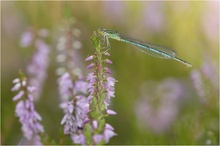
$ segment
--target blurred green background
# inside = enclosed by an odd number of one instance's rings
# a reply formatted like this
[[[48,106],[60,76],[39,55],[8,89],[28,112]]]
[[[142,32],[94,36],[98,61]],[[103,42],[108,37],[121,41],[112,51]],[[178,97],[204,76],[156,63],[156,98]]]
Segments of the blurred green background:
[[[12,80],[18,76],[18,70],[21,69],[25,71],[28,61],[31,57],[31,51],[20,47],[19,43],[21,35],[29,27],[36,29],[45,28],[49,30],[50,36],[47,41],[51,48],[48,75],[43,89],[43,93],[40,99],[36,104],[36,108],[43,118],[42,122],[48,135],[58,143],[61,129],[60,122],[63,115],[59,105],[57,86],[57,76],[54,72],[58,66],[55,59],[56,55],[57,35],[58,27],[60,27],[65,20],[71,17],[77,20],[77,26],[82,32],[81,42],[83,46],[80,52],[82,60],[94,52],[90,39],[92,33],[102,26],[105,28],[116,30],[123,34],[145,41],[171,48],[177,51],[179,57],[190,62],[193,67],[189,68],[178,62],[170,60],[164,60],[152,57],[140,52],[132,46],[124,43],[111,40],[110,59],[114,63],[108,67],[113,71],[113,76],[117,79],[115,95],[111,108],[117,112],[117,116],[112,116],[107,119],[110,124],[114,127],[118,136],[112,138],[109,144],[215,144],[219,144],[219,99],[218,89],[212,94],[208,94],[207,98],[208,102],[204,104],[200,101],[191,81],[190,74],[193,69],[200,69],[206,60],[210,60],[216,64],[215,69],[216,79],[218,82],[219,70],[219,1],[195,2],[186,1],[184,2],[166,1],[150,2],[152,1],[140,2],[97,2],[93,1],[77,2],[27,2],[11,2],[3,1],[1,4],[1,62],[1,128],[1,144],[17,144],[20,140],[22,136],[20,128],[20,124],[15,116],[14,110],[16,104],[11,100],[15,94],[10,91],[13,85]],[[174,78],[178,80],[184,81],[188,89],[186,93],[188,97],[186,101],[182,104],[177,116],[171,124],[169,129],[159,134],[154,132],[149,128],[140,128],[136,115],[135,106],[141,95],[140,88],[143,83],[150,80],[160,82],[167,78]],[[84,76],[90,71],[86,69],[87,62],[81,62]]]

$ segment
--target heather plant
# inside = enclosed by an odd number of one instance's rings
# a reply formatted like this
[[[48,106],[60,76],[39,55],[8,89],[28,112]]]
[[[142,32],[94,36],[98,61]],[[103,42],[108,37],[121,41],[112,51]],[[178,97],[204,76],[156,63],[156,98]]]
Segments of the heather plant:
[[[201,67],[193,69],[190,74],[193,85],[197,95],[198,95],[198,98],[202,104],[209,106],[211,106],[210,105],[214,99],[218,97],[219,87],[218,80],[217,65],[213,60],[209,59],[205,59],[202,64]]]
[[[159,133],[159,134],[167,132],[170,128],[171,126],[174,122],[178,115],[179,110],[181,107],[181,105],[186,97],[184,84],[179,80],[172,78],[168,78],[158,83],[155,81],[148,81],[143,83],[140,88],[141,89],[140,93],[141,95],[140,99],[138,99],[135,105],[135,111],[140,127],[146,129],[150,130],[155,133]]]
[[[13,80],[14,86],[11,90],[12,91],[19,91],[18,94],[13,97],[13,101],[17,102],[15,110],[16,115],[19,119],[20,124],[21,122],[22,127],[23,128],[21,128],[25,138],[26,138],[25,143],[21,143],[23,144],[34,145],[42,145],[40,135],[44,133],[44,128],[40,122],[42,119],[38,112],[35,109],[33,93],[37,90],[36,89],[34,86],[30,86],[28,80],[22,72],[20,70],[19,74],[19,78],[17,78]]]
[[[60,107],[63,111],[64,115],[61,121],[61,125],[63,125],[63,131],[64,135],[69,135],[74,144],[90,145],[90,144],[94,145],[108,143],[111,137],[118,135],[114,132],[114,128],[106,122],[106,117],[110,115],[114,115],[117,113],[109,108],[110,103],[115,91],[114,87],[116,80],[111,76],[111,70],[105,65],[113,63],[108,58],[110,55],[103,44],[103,38],[99,31],[94,33],[91,39],[96,52],[92,55],[88,56],[85,61],[93,62],[86,69],[92,69],[92,72],[87,75],[86,80],[83,76],[82,71],[77,65],[78,61],[76,56],[78,55],[77,51],[81,48],[80,35],[80,30],[74,27],[74,22],[70,21],[67,26],[63,30],[58,42],[57,49],[58,53],[57,58],[57,62],[61,64],[61,65],[56,72],[59,76],[58,81],[57,79],[60,103]],[[42,65],[42,61],[47,61],[47,46],[41,41],[35,44],[39,44],[44,46],[39,47],[34,56],[31,62],[28,66],[27,73],[35,73],[36,76],[25,77],[20,71],[20,78],[14,80],[15,85],[12,89],[12,91],[21,90],[13,99],[14,100],[24,99],[19,102],[16,107],[16,114],[19,118],[19,120],[22,124],[22,129],[24,136],[28,140],[27,144],[37,144],[41,145],[42,141],[40,137],[40,134],[44,133],[44,127],[39,123],[42,119],[35,109],[34,106],[34,92],[38,92],[37,97],[39,97],[39,91],[42,90],[43,78],[39,79],[37,75],[40,74],[45,78],[47,63]],[[22,37],[21,41],[22,46],[26,47],[30,45],[34,35],[30,32],[25,32]],[[37,80],[41,80],[34,86],[30,86],[28,85],[34,83],[28,80]],[[43,138],[44,142],[48,140],[46,133]],[[43,48],[45,53],[40,53]],[[37,71],[37,67],[41,68]]]
[[[81,48],[81,43],[79,39],[81,31],[74,26],[74,21],[69,20],[71,21],[67,22],[58,41],[57,49],[58,53],[57,58],[57,62],[62,65],[57,70],[57,74],[61,76],[57,80],[59,86],[60,108],[62,108],[64,115],[63,120],[62,118],[61,123],[64,127],[64,135],[69,134],[73,142],[79,144],[85,144],[84,139],[82,132],[84,125],[88,122],[88,118],[87,114],[89,111],[89,104],[86,97],[87,91],[87,83],[83,77],[81,69],[77,65],[78,60],[77,59],[77,54],[78,56],[77,50]]]
[[[36,87],[36,90],[34,94],[33,92],[34,100],[38,100],[41,94],[43,85],[45,80],[47,76],[47,70],[49,62],[48,55],[49,57],[50,48],[48,44],[47,44],[45,40],[48,36],[49,32],[46,28],[42,29],[36,30],[32,28],[28,30],[22,34],[20,42],[20,46],[24,48],[29,48],[33,49],[33,55],[28,65],[27,66],[27,74],[29,79],[28,81],[32,86]]]
[[[86,136],[88,144],[99,144],[108,143],[110,138],[116,135],[112,126],[106,122],[105,118],[109,115],[114,115],[117,113],[109,109],[109,105],[111,100],[111,97],[114,97],[114,86],[116,81],[117,80],[110,76],[111,72],[109,68],[105,67],[106,64],[113,64],[111,63],[113,62],[106,58],[106,57],[110,56],[109,52],[107,52],[106,48],[105,50],[101,44],[103,43],[102,40],[101,34],[98,32],[94,32],[93,36],[91,37],[93,45],[95,48],[95,53],[86,58],[86,61],[92,61],[92,63],[86,67],[89,69],[93,69],[93,71],[92,72],[88,74],[87,78],[88,84],[88,90],[90,95],[88,96],[88,100],[90,104],[90,110],[89,114],[90,124],[86,124]]]
[[[1,135],[1,145],[102,145],[106,144],[115,145],[121,144],[126,145],[219,145],[219,35],[219,1],[213,1],[97,1],[93,2],[87,1],[57,1],[51,2],[43,1],[39,2],[35,1],[26,2],[2,1],[1,10],[2,14],[1,41],[2,50],[1,98],[1,120],[2,124]],[[23,75],[17,75],[17,69],[23,70]],[[188,68],[181,63],[191,66],[186,61],[191,63],[192,67]],[[93,33],[100,26],[105,27]],[[78,21],[71,19],[73,15]],[[60,24],[60,20],[66,20]],[[11,92],[11,88],[17,91]],[[15,80],[11,83],[14,78],[19,78]]]

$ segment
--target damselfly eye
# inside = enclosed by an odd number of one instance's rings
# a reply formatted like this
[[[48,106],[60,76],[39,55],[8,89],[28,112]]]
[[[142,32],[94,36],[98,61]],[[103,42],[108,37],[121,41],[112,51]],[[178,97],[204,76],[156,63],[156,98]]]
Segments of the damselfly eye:
[[[99,29],[100,31],[104,31],[105,30],[104,27],[100,27]]]

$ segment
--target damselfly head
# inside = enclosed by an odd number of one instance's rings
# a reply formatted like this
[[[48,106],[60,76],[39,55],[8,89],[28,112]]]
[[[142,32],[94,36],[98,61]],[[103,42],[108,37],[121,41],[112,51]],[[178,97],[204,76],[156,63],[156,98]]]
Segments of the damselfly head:
[[[118,34],[118,32],[114,30],[106,29],[102,27],[100,27],[99,30],[100,32],[108,34]]]
[[[104,27],[100,27],[99,30],[99,31],[104,32],[105,31]]]

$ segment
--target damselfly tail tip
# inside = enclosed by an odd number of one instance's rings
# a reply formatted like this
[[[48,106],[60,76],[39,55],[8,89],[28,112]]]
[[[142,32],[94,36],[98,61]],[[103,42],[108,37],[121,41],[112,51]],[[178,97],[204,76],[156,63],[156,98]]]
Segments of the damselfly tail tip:
[[[188,63],[185,65],[190,68],[192,67],[192,64]]]
[[[192,65],[188,62],[179,58],[176,57],[172,58],[184,64],[188,67],[192,67]]]
[[[192,66],[193,65],[188,62],[183,60],[181,62],[185,64],[187,67],[191,68]]]

